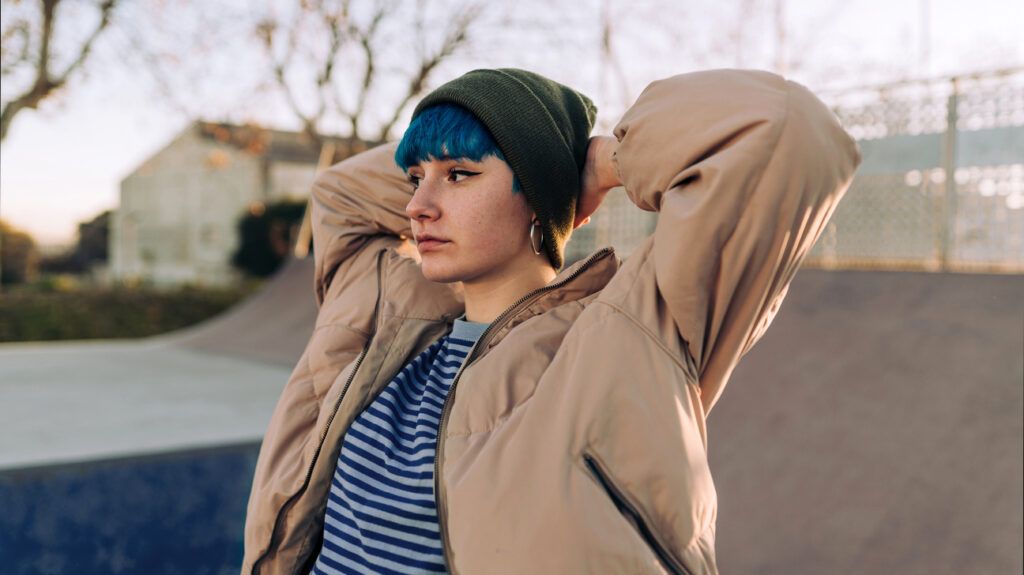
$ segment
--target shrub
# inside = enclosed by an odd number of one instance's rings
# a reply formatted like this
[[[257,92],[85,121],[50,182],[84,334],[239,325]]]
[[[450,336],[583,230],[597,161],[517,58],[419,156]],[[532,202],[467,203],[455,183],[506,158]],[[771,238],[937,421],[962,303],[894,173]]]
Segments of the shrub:
[[[220,313],[253,291],[256,284],[250,282],[239,288],[207,288],[187,287],[172,291],[129,287],[75,289],[60,285],[60,281],[43,281],[47,285],[6,288],[0,297],[0,342],[109,338],[133,338],[159,334],[194,324]]]

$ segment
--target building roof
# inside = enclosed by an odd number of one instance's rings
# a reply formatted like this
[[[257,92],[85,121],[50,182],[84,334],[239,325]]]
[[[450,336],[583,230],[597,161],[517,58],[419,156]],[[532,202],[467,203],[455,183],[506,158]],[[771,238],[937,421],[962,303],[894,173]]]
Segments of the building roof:
[[[318,161],[321,152],[319,144],[307,133],[278,130],[251,124],[242,125],[198,120],[189,127],[201,137],[230,145],[240,150],[275,161],[314,163]],[[331,136],[321,136],[324,143],[332,142],[336,145],[334,161],[339,161],[353,154],[377,145],[360,139]]]

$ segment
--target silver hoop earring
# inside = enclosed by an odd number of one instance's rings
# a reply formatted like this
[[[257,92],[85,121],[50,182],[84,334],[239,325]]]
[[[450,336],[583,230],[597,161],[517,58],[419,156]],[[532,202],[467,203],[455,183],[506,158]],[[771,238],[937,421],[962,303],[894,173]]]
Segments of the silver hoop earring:
[[[540,222],[534,222],[530,229],[529,234],[529,239],[531,247],[533,251],[536,255],[541,255],[544,242],[543,229],[541,229],[541,234],[540,247],[535,247],[536,243],[534,240],[534,229],[540,229]]]

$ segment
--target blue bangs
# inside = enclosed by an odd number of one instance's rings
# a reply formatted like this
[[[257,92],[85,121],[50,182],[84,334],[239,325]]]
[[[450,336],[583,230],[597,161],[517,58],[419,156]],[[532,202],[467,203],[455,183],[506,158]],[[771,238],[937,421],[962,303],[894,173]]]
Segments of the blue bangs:
[[[425,161],[449,158],[455,159],[462,158],[478,162],[489,156],[494,156],[503,161],[508,162],[484,125],[469,111],[458,105],[443,103],[425,108],[412,122],[406,131],[395,153],[395,162],[404,170]],[[513,177],[513,192],[520,192],[518,177]]]

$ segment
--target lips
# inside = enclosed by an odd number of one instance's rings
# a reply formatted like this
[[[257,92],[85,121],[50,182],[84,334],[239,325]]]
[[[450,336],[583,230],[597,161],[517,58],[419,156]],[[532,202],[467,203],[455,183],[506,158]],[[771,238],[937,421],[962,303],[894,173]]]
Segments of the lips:
[[[415,236],[416,238],[417,248],[421,253],[439,248],[451,242],[445,239],[425,234]]]

